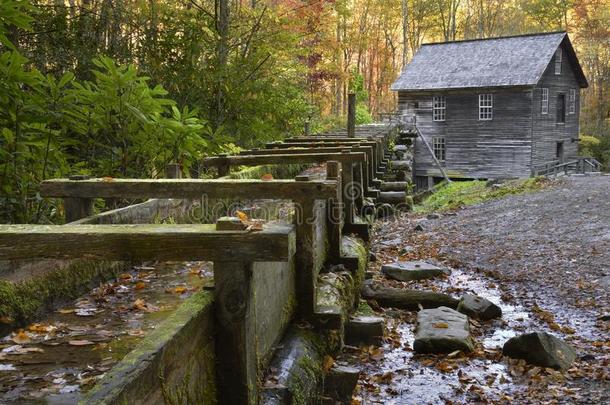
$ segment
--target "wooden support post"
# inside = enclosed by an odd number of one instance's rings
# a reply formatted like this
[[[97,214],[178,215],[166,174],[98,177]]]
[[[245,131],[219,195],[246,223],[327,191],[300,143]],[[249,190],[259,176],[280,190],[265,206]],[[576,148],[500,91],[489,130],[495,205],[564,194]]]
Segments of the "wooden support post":
[[[166,165],[166,178],[174,179],[178,179],[182,177],[182,174],[179,163],[171,163]]]
[[[316,260],[315,231],[316,216],[315,209],[315,201],[314,196],[307,197],[295,200],[295,212],[294,223],[296,230],[296,279],[297,309],[299,316],[303,319],[311,319],[315,310],[316,300],[316,281],[318,273]],[[309,176],[297,176],[294,181],[301,182],[309,182]]]
[[[94,200],[91,198],[63,198],[64,206],[65,222],[68,223],[93,215],[93,208]],[[89,180],[91,176],[81,175],[77,175],[71,176],[68,179],[77,181],[84,180]]]
[[[213,266],[215,287],[214,292],[216,320],[216,365],[218,384],[218,398],[220,404],[242,404],[253,405],[258,403],[258,389],[256,358],[255,307],[254,303],[255,297],[253,287],[253,272],[252,263],[215,261]]]
[[[329,238],[329,256],[331,260],[338,260],[341,256],[341,247],[343,216],[341,187],[339,187],[337,191],[337,197],[329,200],[327,212],[327,222]],[[327,170],[327,180],[337,180],[339,184],[341,184],[340,177],[340,166],[338,161],[329,161],[326,166]]]
[[[349,225],[353,225],[355,220],[354,215],[354,206],[355,194],[358,188],[354,187],[353,164],[354,163],[346,162],[342,164],[342,181],[341,185],[342,199],[344,203],[345,211],[345,223]]]
[[[306,120],[304,124],[304,136],[306,136],[306,137],[310,135],[310,121],[308,120]]]
[[[217,175],[219,178],[222,177],[229,175],[230,171],[230,165],[227,160],[227,162],[220,162],[217,167],[218,172]],[[218,157],[225,158],[227,158],[228,155],[225,153],[221,154],[219,154]]]
[[[350,93],[348,96],[348,110],[347,125],[347,129],[348,137],[353,138],[355,137],[355,129],[356,107],[356,94]]]

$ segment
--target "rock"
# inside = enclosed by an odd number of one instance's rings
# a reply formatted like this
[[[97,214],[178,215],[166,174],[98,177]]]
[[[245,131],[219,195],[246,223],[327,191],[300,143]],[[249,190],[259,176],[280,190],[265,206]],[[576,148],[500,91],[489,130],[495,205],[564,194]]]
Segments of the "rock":
[[[406,246],[402,248],[401,248],[398,253],[399,255],[403,255],[411,252],[415,249],[411,246]]]
[[[501,308],[492,302],[482,297],[471,294],[466,294],[460,301],[460,302],[456,310],[470,317],[484,321],[502,317],[502,312]]]
[[[391,167],[393,170],[400,171],[411,171],[411,165],[410,161],[402,160],[394,160],[396,161],[391,161]]]
[[[610,313],[606,313],[601,315],[598,317],[598,320],[603,321],[610,321]]]
[[[511,358],[526,360],[528,363],[542,367],[548,367],[558,369],[567,369],[577,357],[577,354],[573,347],[564,342],[560,339],[545,332],[535,332],[511,338],[503,345],[503,354]]]
[[[446,307],[440,307],[435,309],[422,310],[418,313],[417,326],[413,347],[416,353],[450,353],[457,350],[465,352],[471,352],[474,348],[474,341],[470,335],[468,316]]]
[[[418,310],[420,305],[424,308],[436,308],[442,306],[456,308],[459,302],[458,300],[446,294],[429,291],[414,290],[386,287],[380,284],[375,283],[371,280],[366,280],[363,284],[361,292],[363,298],[374,300],[382,307],[391,307],[399,309],[412,310]]]
[[[370,253],[369,251],[369,262],[375,262],[377,261],[377,257],[375,253],[371,251]]]
[[[365,279],[368,280],[373,279],[373,278],[375,274],[375,272],[371,271],[366,271],[365,274]]]
[[[387,203],[383,203],[377,207],[377,218],[384,218],[390,216],[394,213],[394,207],[391,205]]]
[[[395,180],[398,181],[405,181],[407,180],[409,176],[409,172],[404,170],[400,170],[395,173]]]
[[[418,224],[414,227],[414,231],[420,232],[425,231],[425,228],[421,225],[423,224]]]
[[[427,215],[427,219],[429,220],[440,219],[442,216],[440,214],[436,213],[431,213]]]
[[[350,404],[353,392],[357,384],[361,371],[353,367],[343,366],[335,364],[329,371],[325,378],[324,385],[324,394],[343,404]]]
[[[393,204],[406,204],[406,195],[405,191],[388,191],[384,192],[380,192],[378,201],[382,203]]]
[[[450,270],[441,268],[425,262],[419,261],[401,261],[383,265],[381,269],[381,272],[388,277],[401,281],[411,281],[415,280],[428,279],[450,274]]]
[[[384,192],[387,191],[404,191],[407,189],[408,183],[404,181],[402,182],[385,182],[381,183],[380,188],[379,186],[380,191]]]
[[[384,318],[373,316],[358,316],[350,319],[345,328],[345,340],[348,345],[356,346],[361,345],[380,345],[383,338],[384,326]]]

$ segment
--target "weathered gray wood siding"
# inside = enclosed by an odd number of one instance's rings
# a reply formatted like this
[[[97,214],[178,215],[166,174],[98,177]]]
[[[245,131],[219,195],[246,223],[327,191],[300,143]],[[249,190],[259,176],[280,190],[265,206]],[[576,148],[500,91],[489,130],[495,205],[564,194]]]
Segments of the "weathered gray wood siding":
[[[533,145],[532,158],[534,166],[548,162],[556,159],[557,142],[563,142],[564,152],[564,157],[576,156],[578,152],[578,143],[571,140],[578,138],[579,132],[580,88],[565,50],[563,53],[561,75],[555,75],[555,58],[552,59],[541,79],[534,90],[533,119]],[[565,124],[557,123],[557,106],[559,93],[565,94],[566,100],[566,113]],[[549,110],[547,115],[542,115],[542,88],[549,88]],[[570,89],[576,90],[576,106],[574,114],[569,114],[569,97]]]
[[[529,177],[531,170],[532,103],[532,88],[511,88],[509,89],[476,89],[417,93],[403,91],[399,92],[399,109],[407,113],[415,113],[418,127],[432,146],[432,137],[445,136],[446,154],[445,168],[450,177],[461,178]],[[415,143],[414,176],[441,176],[422,141],[418,138]],[[478,95],[484,93],[493,93],[493,121],[479,121],[479,102]],[[446,120],[442,122],[433,122],[432,101],[434,95],[444,95],[446,99]],[[419,108],[413,108],[415,102],[419,102]]]

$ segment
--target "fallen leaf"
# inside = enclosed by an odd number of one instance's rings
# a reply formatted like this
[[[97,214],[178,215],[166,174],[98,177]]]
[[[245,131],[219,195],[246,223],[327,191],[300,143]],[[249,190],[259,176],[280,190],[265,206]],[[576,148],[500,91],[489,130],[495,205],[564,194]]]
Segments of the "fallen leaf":
[[[6,324],[10,324],[14,322],[14,319],[8,316],[1,316],[0,319],[0,323]]]
[[[136,282],[135,288],[136,290],[140,290],[145,288],[146,286],[147,285],[143,282],[138,282],[137,284]]]
[[[267,173],[269,174],[264,174],[261,178],[261,180],[266,181],[270,181],[274,179],[272,174]]]
[[[94,343],[94,342],[87,340],[70,340],[68,343],[73,346],[78,346],[93,345]]]
[[[324,372],[328,372],[333,366],[335,362],[335,360],[330,356],[326,355],[323,360],[323,368]]]
[[[138,298],[132,305],[132,309],[136,309],[145,311],[146,312],[153,312],[158,311],[159,308],[153,305],[146,303],[144,299]]]
[[[174,292],[178,294],[182,294],[188,291],[187,287],[181,286],[174,288]]]
[[[118,278],[122,280],[130,280],[132,279],[132,275],[128,273],[123,273],[119,275]]]
[[[446,329],[450,326],[447,323],[443,322],[437,322],[439,323],[434,323],[433,326],[435,328]]]
[[[75,311],[75,309],[63,308],[65,309],[60,309],[56,312],[58,312],[62,314],[67,314],[74,313]]]
[[[18,344],[23,344],[31,342],[30,336],[22,329],[15,333],[12,338],[12,341]]]
[[[248,218],[247,214],[241,211],[236,211],[236,214],[240,220],[241,221],[244,223],[248,222]]]
[[[104,176],[106,177],[102,177],[102,181],[105,182],[110,182],[114,181],[114,178],[113,178],[109,176]]]

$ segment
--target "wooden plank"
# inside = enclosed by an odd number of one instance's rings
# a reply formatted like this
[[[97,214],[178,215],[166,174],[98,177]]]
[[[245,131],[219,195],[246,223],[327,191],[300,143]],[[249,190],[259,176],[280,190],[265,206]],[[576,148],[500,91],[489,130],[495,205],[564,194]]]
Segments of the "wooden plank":
[[[295,232],[292,226],[271,225],[259,232],[233,231],[215,231],[215,225],[175,225],[139,224],[137,225],[0,225],[0,260],[14,260],[36,258],[63,259],[81,258],[105,260],[158,260],[162,261],[221,260],[236,256],[251,261],[287,261],[295,252]]]
[[[356,94],[351,92],[348,96],[348,101],[347,124],[347,129],[348,137],[353,138],[355,137],[356,119]]]
[[[313,153],[291,154],[243,155],[224,157],[212,157],[204,159],[201,164],[205,167],[224,165],[254,166],[268,164],[292,164],[315,163],[323,163],[332,160],[343,162],[359,162],[366,161],[366,154],[362,152],[350,152],[346,153]]]
[[[319,199],[326,199],[334,196],[336,191],[337,183],[333,181],[320,180],[303,183],[292,180],[226,180],[216,179],[212,180],[190,179],[114,179],[110,181],[99,179],[72,181],[65,179],[45,180],[41,185],[41,195],[45,197],[118,198],[132,198],[136,199],[159,198],[180,198],[184,199],[205,197],[212,198],[274,199],[296,200],[313,196]]]

